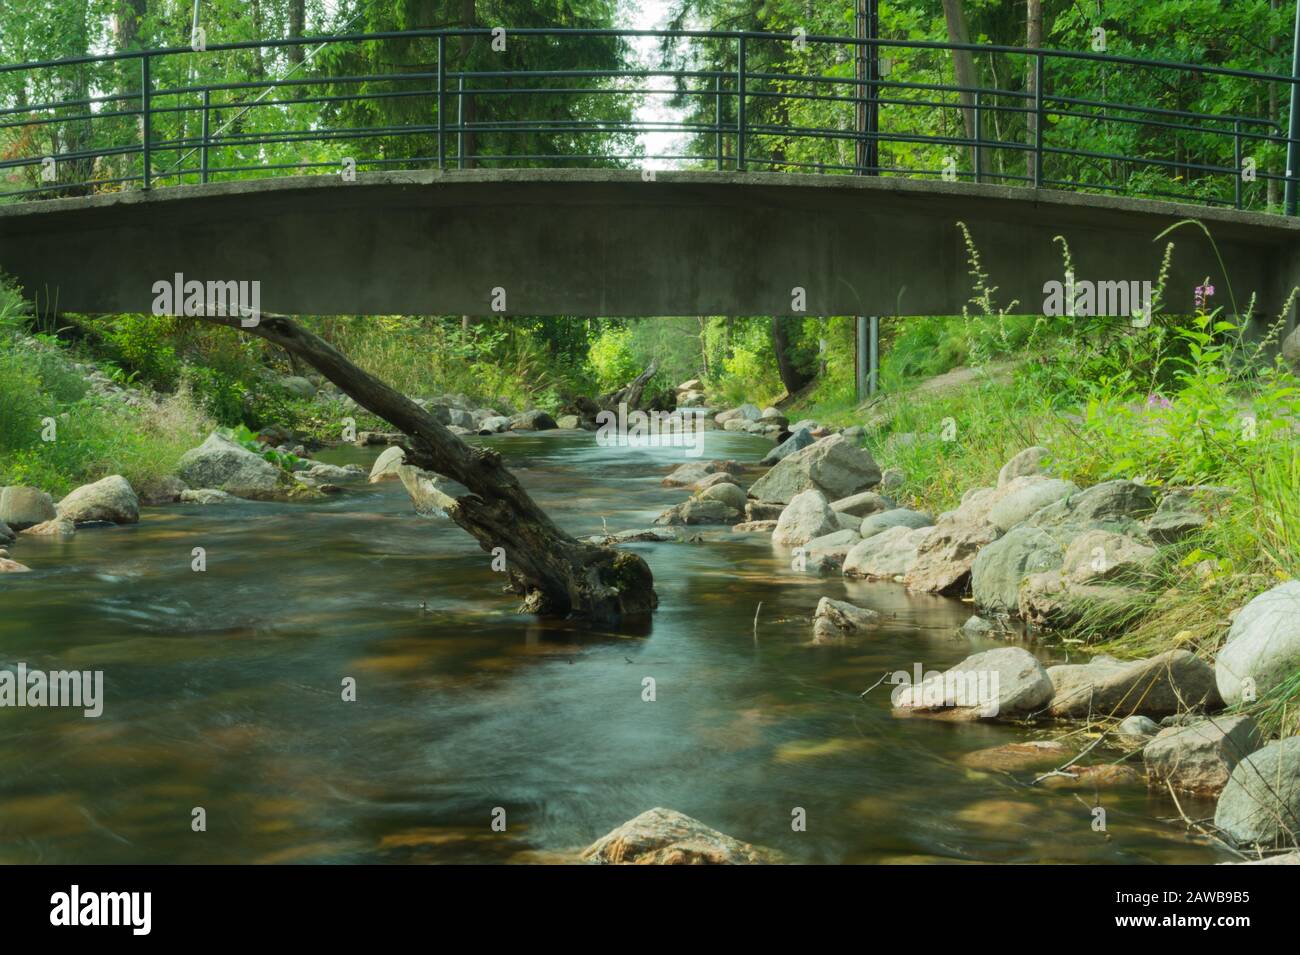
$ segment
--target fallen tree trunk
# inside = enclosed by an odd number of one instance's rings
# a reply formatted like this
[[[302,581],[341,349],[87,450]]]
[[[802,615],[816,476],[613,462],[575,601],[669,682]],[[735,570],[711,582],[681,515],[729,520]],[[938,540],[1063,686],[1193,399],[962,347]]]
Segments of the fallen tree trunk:
[[[407,463],[437,473],[466,487],[471,493],[455,499],[444,495],[439,501],[453,521],[477,539],[485,551],[504,548],[511,591],[524,596],[521,611],[545,615],[578,615],[608,621],[630,614],[648,613],[658,605],[652,575],[646,562],[636,554],[580,542],[559,528],[525,491],[494,450],[466,445],[412,400],[350,362],[329,343],[288,318],[264,315],[256,326],[243,327],[239,318],[212,317],[208,320],[239,329],[273,343],[312,366],[360,404],[408,436]]]
[[[599,404],[602,410],[610,410],[617,411],[619,404],[626,404],[629,411],[640,410],[644,389],[657,371],[658,363],[656,358],[631,382],[622,388],[606,394],[599,399]]]

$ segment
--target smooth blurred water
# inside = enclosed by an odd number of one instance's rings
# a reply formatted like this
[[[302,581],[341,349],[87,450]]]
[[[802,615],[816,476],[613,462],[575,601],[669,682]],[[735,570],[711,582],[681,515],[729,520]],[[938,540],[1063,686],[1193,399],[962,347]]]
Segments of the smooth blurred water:
[[[656,805],[680,810],[740,839],[779,849],[799,861],[1213,862],[1218,851],[1188,839],[1171,802],[1142,788],[1076,793],[1029,789],[1031,774],[981,773],[956,762],[965,752],[1027,738],[1022,727],[948,724],[891,717],[887,685],[861,696],[885,671],[944,668],[996,642],[970,640],[955,631],[971,610],[959,600],[907,596],[899,586],[799,575],[767,537],[700,527],[704,542],[636,544],[654,571],[661,607],[643,631],[624,635],[517,615],[488,554],[453,524],[416,516],[399,484],[387,482],[310,505],[256,503],[148,508],[138,526],[83,530],[68,541],[21,538],[13,554],[35,572],[0,576],[0,663],[46,669],[103,669],[107,702],[99,720],[56,709],[0,709],[0,862],[516,862],[562,860],[617,825]],[[685,459],[682,449],[600,448],[591,434],[553,433],[490,439],[557,521],[576,535],[641,527],[687,492],[661,487],[661,476]],[[888,624],[852,646],[809,647],[811,612],[823,594],[884,612]],[[705,455],[755,462],[771,445],[751,436],[710,432]],[[347,449],[321,455],[334,463],[371,461],[376,452]],[[206,809],[207,832],[191,832],[191,809]],[[1092,830],[1094,804],[1107,808],[1107,832]],[[343,678],[357,679],[358,701],[341,701]],[[207,573],[190,570],[195,546],[206,548]],[[791,831],[793,808],[806,810],[807,831]],[[1191,817],[1210,815],[1213,806],[1183,800]],[[506,832],[490,828],[495,807],[506,809]],[[641,700],[646,676],[656,680],[656,702]]]

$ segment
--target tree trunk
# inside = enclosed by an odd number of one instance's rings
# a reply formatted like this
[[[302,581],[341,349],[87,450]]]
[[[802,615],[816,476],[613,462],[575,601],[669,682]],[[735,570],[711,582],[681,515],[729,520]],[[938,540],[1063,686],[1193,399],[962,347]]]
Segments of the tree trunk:
[[[949,43],[969,44],[968,31],[961,0],[943,0]],[[952,55],[956,85],[973,90],[977,85],[977,76],[972,52],[968,50],[953,50]],[[967,139],[973,140],[975,136],[974,92],[961,92],[960,97]],[[972,147],[972,165],[974,148]]]
[[[658,362],[656,358],[631,382],[622,388],[602,396],[598,403],[602,410],[617,410],[619,404],[626,404],[629,411],[640,410],[644,389],[658,369]]]
[[[1269,104],[1268,117],[1274,120],[1281,121],[1277,83],[1268,83]],[[1278,180],[1270,178],[1267,182],[1267,187],[1266,199],[1269,210],[1275,208],[1280,201]],[[1269,40],[1270,59],[1276,56],[1279,45],[1277,35],[1272,35]],[[1277,167],[1271,163],[1268,169],[1269,175],[1276,175]],[[1276,11],[1279,7],[1280,0],[1271,0],[1271,8]],[[1240,176],[1240,169],[1236,172]]]
[[[1033,49],[1042,48],[1043,18],[1041,0],[1027,0],[1027,24],[1026,47]],[[1029,57],[1026,64],[1026,90],[1032,98],[1025,103],[1032,109],[1037,88],[1036,58]],[[1036,112],[1027,112],[1027,143],[1031,148],[1037,145],[1038,117]],[[1036,180],[1036,157],[1034,152],[1027,152],[1027,173],[1031,186]]]
[[[289,0],[289,32],[291,37],[303,37],[305,30],[305,0]],[[289,64],[296,65],[303,63],[306,48],[302,45],[295,45],[287,48],[287,56]]]
[[[773,316],[771,320],[771,337],[780,377],[788,395],[794,394],[812,380],[812,376],[797,367],[791,356],[791,346],[789,338],[789,323],[800,321],[796,318]]]
[[[386,420],[409,437],[407,464],[432,471],[463,485],[471,492],[457,499],[434,491],[450,518],[478,540],[484,551],[504,548],[511,591],[524,596],[521,611],[551,616],[577,615],[607,622],[652,611],[658,604],[650,568],[639,555],[578,541],[559,528],[525,491],[494,449],[468,446],[413,401],[350,362],[330,344],[286,317],[263,316],[258,325],[243,329],[238,318],[211,317],[207,320],[240,329],[275,344],[306,362],[368,410]]]
[[[475,143],[474,134],[466,129],[474,123],[476,116],[476,105],[474,95],[466,93],[462,98],[459,121],[462,128],[462,136],[464,163],[465,168],[474,168]],[[476,0],[462,0],[462,27],[469,28],[476,26]],[[460,69],[465,72],[469,67],[469,56],[474,37],[463,35],[460,39]]]

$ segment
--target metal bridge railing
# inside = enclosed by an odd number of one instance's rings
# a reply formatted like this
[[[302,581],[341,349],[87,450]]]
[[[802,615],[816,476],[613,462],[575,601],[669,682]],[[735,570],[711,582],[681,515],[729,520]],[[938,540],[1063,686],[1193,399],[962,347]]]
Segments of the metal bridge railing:
[[[0,66],[0,202],[247,177],[356,169],[575,166],[725,169],[919,177],[1129,194],[1263,210],[1269,181],[1294,191],[1296,178],[1281,172],[1297,143],[1272,117],[1198,111],[1175,100],[1193,77],[1201,99],[1263,103],[1289,100],[1294,78],[1233,69],[1066,50],[734,31],[506,30],[507,43],[520,44],[525,66],[498,69],[470,68],[457,46],[492,43],[492,28],[323,36],[138,51]],[[942,81],[953,50],[1003,57],[1037,80],[1031,88],[963,87]],[[311,47],[289,75],[221,82],[219,74],[229,59],[249,50],[266,56]],[[599,37],[608,41],[599,58],[619,65],[546,69],[527,66],[534,44],[541,64],[556,49]],[[378,73],[329,67],[371,47],[399,43],[419,60],[403,69]],[[1130,103],[1108,97],[1105,89],[1156,77],[1176,102]],[[665,67],[625,66],[629,42],[648,36],[661,43]],[[774,44],[802,51],[782,60],[807,69],[753,70],[754,52]],[[892,80],[882,74],[882,58],[908,59],[913,75],[935,74],[935,82]],[[660,116],[646,116],[645,103],[658,104]]]

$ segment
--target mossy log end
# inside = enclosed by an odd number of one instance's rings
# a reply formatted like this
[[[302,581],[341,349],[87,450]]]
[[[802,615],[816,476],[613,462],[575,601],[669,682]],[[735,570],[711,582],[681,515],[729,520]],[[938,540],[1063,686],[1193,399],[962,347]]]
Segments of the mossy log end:
[[[650,569],[640,555],[579,541],[560,529],[526,492],[495,450],[467,445],[412,400],[349,361],[329,343],[285,316],[263,316],[257,325],[246,327],[235,317],[213,317],[209,319],[267,340],[312,366],[362,406],[393,425],[410,439],[405,449],[408,464],[439,474],[466,487],[470,493],[447,501],[445,509],[452,520],[478,540],[484,551],[504,548],[511,591],[524,596],[521,611],[548,616],[578,615],[606,622],[655,610],[658,602]]]

